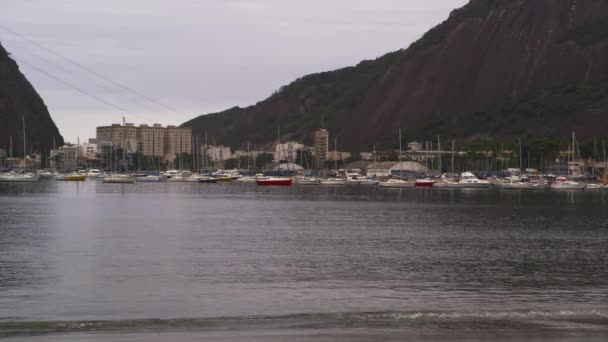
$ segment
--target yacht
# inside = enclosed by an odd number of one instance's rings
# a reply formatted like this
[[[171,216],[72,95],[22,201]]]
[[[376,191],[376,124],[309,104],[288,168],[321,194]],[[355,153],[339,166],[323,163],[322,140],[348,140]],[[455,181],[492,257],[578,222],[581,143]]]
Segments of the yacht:
[[[259,186],[291,186],[292,184],[292,179],[287,177],[276,177],[273,176],[269,177],[263,177],[256,180],[256,184]]]
[[[493,187],[494,186],[500,189],[519,190],[545,190],[547,187],[545,183],[539,182],[535,182],[525,181],[521,178],[517,176],[512,176],[504,179],[500,181],[493,183]]]
[[[397,179],[390,179],[384,182],[379,182],[378,185],[381,188],[413,188],[417,185],[415,181],[408,181]]]
[[[551,189],[554,190],[584,190],[588,187],[586,183],[578,182],[571,180],[566,177],[557,177],[551,185]]]
[[[137,178],[128,174],[109,174],[111,175],[107,175],[102,178],[103,183],[125,184],[131,184],[135,183],[136,179]]]
[[[142,182],[145,183],[156,182],[160,182],[164,180],[163,176],[159,175],[147,174],[137,174],[136,173],[135,178],[138,183]]]
[[[323,179],[320,181],[320,185],[329,186],[342,186],[346,185],[346,179],[344,178],[329,178],[327,179]]]
[[[39,170],[35,173],[41,178],[52,178],[56,176],[56,174],[54,171],[50,170]]]
[[[103,176],[102,171],[98,169],[91,169],[86,172],[86,177],[89,178],[99,178]]]
[[[85,181],[87,176],[83,174],[79,174],[75,172],[74,173],[62,174],[57,175],[55,178],[58,181],[78,181],[76,182]]]
[[[297,185],[319,185],[320,183],[320,179],[315,177],[310,177],[300,176],[302,177],[297,177],[295,180]]]
[[[13,173],[9,173],[7,174],[1,174],[0,177],[0,182],[35,182],[39,180],[39,176],[33,173],[25,173],[19,174]]]
[[[469,172],[465,172],[461,174],[459,182],[461,186],[461,188],[489,188],[491,187],[491,183],[489,181],[485,180],[481,180],[474,175],[473,173]]]
[[[254,183],[259,179],[264,177],[263,174],[257,174],[253,176],[244,176],[237,179],[236,180],[236,181],[246,183]]]

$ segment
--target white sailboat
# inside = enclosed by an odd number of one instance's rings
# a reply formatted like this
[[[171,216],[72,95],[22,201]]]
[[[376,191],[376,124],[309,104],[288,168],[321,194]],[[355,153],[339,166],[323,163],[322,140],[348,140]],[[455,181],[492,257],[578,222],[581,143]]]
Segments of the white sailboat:
[[[588,187],[586,182],[578,182],[571,179],[572,173],[570,162],[574,166],[575,154],[575,147],[576,141],[575,132],[572,135],[572,143],[571,160],[568,161],[567,165],[568,173],[568,177],[560,177],[556,178],[554,182],[550,185],[552,190],[566,190],[577,191],[584,190]]]

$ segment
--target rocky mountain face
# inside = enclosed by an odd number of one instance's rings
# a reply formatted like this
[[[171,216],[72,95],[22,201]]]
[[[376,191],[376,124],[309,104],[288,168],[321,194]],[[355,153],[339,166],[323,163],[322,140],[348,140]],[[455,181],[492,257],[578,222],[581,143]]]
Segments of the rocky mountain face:
[[[374,61],[365,61],[354,67],[305,76],[282,88],[266,100],[247,108],[233,108],[221,113],[200,116],[184,124],[200,135],[205,131],[219,143],[241,146],[248,140],[269,144],[276,136],[276,123],[288,138],[310,142],[313,129],[323,127],[338,135],[341,147],[356,150],[367,150],[370,145],[392,139],[400,126],[412,137],[440,134],[447,138],[470,139],[504,139],[520,135],[567,136],[570,131],[577,130],[580,135],[605,135],[608,130],[608,0],[471,0],[469,4],[452,12],[448,19],[428,32],[409,48],[388,54]]]
[[[15,61],[11,59],[8,52],[0,45],[0,148],[8,151],[10,136],[13,140],[13,156],[21,156],[23,152],[23,127],[22,122],[25,118],[25,129],[26,147],[28,154],[33,151],[47,153],[52,148],[54,137],[57,145],[63,144],[63,139],[51,117],[45,104],[34,88],[20,71]]]

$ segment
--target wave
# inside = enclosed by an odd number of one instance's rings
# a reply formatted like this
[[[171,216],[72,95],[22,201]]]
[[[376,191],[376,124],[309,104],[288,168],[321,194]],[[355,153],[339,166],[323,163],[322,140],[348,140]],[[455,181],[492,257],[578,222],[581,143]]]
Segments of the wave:
[[[567,321],[608,326],[608,313],[596,310],[586,312],[564,311],[515,311],[507,312],[493,311],[471,312],[406,312],[402,311],[312,314],[298,314],[279,316],[256,316],[201,318],[158,319],[102,320],[76,321],[50,321],[0,320],[0,337],[20,335],[32,335],[79,332],[127,332],[150,331],[208,331],[222,329],[238,330],[257,329],[318,329],[326,327],[350,327],[383,326],[388,327],[411,326],[419,322],[426,324],[456,323],[469,324],[508,323],[541,323],[548,321]]]

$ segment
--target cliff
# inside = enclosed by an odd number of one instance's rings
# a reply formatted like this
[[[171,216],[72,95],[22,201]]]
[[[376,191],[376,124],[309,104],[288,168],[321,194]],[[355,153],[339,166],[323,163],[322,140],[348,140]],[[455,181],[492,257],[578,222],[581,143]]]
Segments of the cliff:
[[[405,129],[411,138],[439,134],[448,138],[470,139],[487,137],[500,139],[521,135],[567,136],[569,131],[577,130],[580,134],[605,134],[608,128],[608,1],[598,0],[471,0],[469,4],[452,12],[447,20],[425,34],[407,49],[391,53],[373,61],[365,61],[356,66],[302,77],[256,105],[246,108],[233,108],[221,113],[200,116],[184,124],[200,135],[205,130],[219,142],[239,146],[249,139],[258,143],[272,142],[277,121],[286,137],[310,142],[311,131],[322,126],[339,135],[341,147],[364,151],[372,144],[393,139],[399,126]]]
[[[22,118],[25,118],[26,130],[26,146],[28,154],[32,151],[47,153],[52,147],[54,136],[57,146],[63,144],[63,139],[51,117],[45,104],[34,88],[20,71],[15,61],[10,58],[9,54],[0,44],[0,147],[8,150],[10,137],[13,136],[13,155],[18,156],[22,155],[23,147]]]

